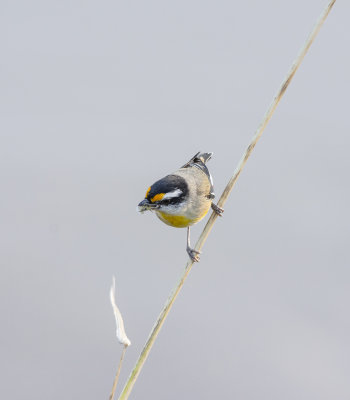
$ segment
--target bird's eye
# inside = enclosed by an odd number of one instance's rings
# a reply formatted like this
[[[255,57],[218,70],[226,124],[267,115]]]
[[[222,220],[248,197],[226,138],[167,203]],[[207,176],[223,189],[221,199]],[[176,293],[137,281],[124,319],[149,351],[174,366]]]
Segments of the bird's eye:
[[[170,203],[170,199],[165,199],[160,202],[164,205],[168,205]]]

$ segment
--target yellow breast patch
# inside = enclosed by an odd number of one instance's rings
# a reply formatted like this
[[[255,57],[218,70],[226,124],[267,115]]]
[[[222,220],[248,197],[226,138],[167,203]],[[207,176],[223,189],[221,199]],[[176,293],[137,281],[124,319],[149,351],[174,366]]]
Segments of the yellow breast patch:
[[[186,227],[194,223],[195,221],[188,219],[187,217],[168,214],[162,213],[164,212],[157,211],[157,215],[162,221],[168,225],[175,227],[182,228]]]

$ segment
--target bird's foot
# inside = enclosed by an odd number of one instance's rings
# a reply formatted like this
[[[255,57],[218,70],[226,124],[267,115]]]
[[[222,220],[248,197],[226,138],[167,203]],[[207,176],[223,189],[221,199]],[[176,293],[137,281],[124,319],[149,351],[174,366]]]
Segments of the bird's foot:
[[[189,256],[193,262],[199,262],[200,260],[200,256],[201,252],[193,249],[188,246],[186,249],[187,252]]]
[[[213,203],[211,203],[211,207],[215,213],[219,216],[223,216],[222,215],[224,211],[224,209]]]

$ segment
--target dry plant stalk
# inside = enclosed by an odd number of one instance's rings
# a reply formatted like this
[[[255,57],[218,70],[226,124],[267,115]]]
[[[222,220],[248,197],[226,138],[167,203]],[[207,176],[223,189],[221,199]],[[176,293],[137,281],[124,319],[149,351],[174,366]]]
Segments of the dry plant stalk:
[[[126,345],[124,345],[122,353],[120,359],[118,367],[115,378],[113,384],[110,396],[109,395],[109,400],[113,400],[117,385],[119,378],[120,373],[125,353],[128,346]]]
[[[222,194],[218,202],[218,207],[223,207],[228,197],[231,192],[236,181],[261,135],[271,118],[276,108],[305,56],[332,8],[336,0],[331,0],[319,17],[319,18],[287,75],[279,89],[256,131],[251,141],[238,164],[232,176]],[[164,322],[193,265],[193,261],[188,261],[184,271],[177,285],[169,297],[159,316],[137,361],[118,400],[127,400],[139,374]],[[197,242],[194,250],[201,250],[210,232],[218,214],[212,213]]]

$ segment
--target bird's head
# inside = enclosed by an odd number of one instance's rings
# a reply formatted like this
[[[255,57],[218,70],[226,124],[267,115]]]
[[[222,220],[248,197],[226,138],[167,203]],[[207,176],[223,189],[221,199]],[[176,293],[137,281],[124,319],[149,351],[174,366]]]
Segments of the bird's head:
[[[142,213],[149,210],[151,211],[155,211],[159,210],[164,212],[173,210],[183,203],[188,195],[188,187],[186,181],[181,176],[175,175],[169,175],[151,185],[146,192],[145,198],[138,204],[138,211]]]

